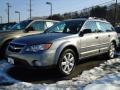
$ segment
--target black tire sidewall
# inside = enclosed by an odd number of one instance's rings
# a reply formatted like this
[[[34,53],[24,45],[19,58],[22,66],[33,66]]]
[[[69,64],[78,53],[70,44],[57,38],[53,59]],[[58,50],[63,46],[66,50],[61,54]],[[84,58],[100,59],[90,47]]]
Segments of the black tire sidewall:
[[[6,51],[8,46],[10,42],[11,41],[9,41],[5,43],[3,47],[2,45],[1,51],[2,51],[1,53],[0,51],[1,55],[0,59],[6,59]]]
[[[76,63],[76,58],[77,60],[75,53],[72,49],[65,49],[61,54],[59,58],[58,64],[57,67],[58,65],[58,70],[59,70],[61,74],[67,76],[72,74],[75,69]],[[70,74],[65,73],[62,71],[61,64],[63,58],[66,53],[68,53],[68,52],[72,53],[74,57],[75,61],[74,62],[74,66],[70,73]]]

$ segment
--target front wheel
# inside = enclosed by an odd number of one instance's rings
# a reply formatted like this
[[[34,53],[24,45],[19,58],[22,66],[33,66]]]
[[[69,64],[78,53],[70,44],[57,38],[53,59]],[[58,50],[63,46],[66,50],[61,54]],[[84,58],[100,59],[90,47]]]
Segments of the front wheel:
[[[10,42],[11,41],[6,42],[1,48],[0,55],[0,59],[6,59],[6,51],[8,46]]]
[[[70,49],[67,49],[63,51],[60,56],[58,64],[58,68],[60,72],[64,75],[69,75],[74,71],[76,60],[76,56],[74,51]]]

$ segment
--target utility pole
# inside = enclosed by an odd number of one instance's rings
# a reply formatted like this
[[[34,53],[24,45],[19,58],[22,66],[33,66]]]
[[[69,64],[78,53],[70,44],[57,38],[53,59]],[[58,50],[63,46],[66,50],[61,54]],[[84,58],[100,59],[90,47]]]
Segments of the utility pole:
[[[30,20],[32,16],[32,7],[31,0],[30,1],[29,5],[30,9],[29,8],[30,16]]]
[[[46,2],[46,4],[50,5],[50,9],[51,19],[52,21],[52,3],[50,2]]]
[[[114,27],[116,25],[117,21],[117,0],[116,0],[115,5],[115,11],[114,22]]]
[[[2,23],[2,16],[0,16],[1,20],[1,25]]]
[[[10,18],[9,15],[10,17],[10,13],[9,10],[10,12],[10,7],[11,7],[9,2],[5,4],[7,5],[7,11],[8,19],[8,23],[10,22]]]

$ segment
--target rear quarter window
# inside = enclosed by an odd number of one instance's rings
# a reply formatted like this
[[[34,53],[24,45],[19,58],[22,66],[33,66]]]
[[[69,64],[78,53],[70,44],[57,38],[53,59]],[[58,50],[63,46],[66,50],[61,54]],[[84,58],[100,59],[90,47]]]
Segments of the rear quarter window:
[[[97,22],[97,27],[98,27],[100,31],[105,32],[110,32],[114,31],[114,30],[113,26],[109,23],[103,22]]]

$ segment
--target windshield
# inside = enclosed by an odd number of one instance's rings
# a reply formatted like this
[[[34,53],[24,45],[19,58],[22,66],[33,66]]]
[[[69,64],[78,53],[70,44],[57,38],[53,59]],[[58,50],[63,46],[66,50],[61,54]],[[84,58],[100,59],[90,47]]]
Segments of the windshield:
[[[33,20],[24,20],[26,21],[22,21],[19,23],[14,25],[11,29],[12,30],[21,30],[27,28],[25,27],[29,25],[28,24]]]
[[[45,33],[67,33],[74,34],[78,33],[82,26],[85,21],[83,20],[73,20],[69,21],[63,21],[59,23],[58,23],[55,25],[54,25],[46,30]]]

